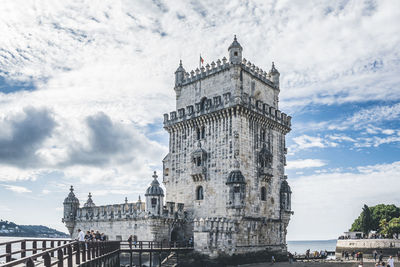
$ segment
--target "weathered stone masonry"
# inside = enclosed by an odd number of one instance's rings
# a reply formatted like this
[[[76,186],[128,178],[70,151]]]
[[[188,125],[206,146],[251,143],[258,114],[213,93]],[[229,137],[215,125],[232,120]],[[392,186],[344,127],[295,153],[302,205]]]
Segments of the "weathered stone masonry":
[[[126,239],[129,234],[135,234],[140,240],[188,240],[193,235],[195,250],[211,257],[261,251],[268,251],[278,254],[286,254],[286,230],[291,216],[291,191],[286,179],[284,168],[286,161],[285,135],[290,131],[291,117],[279,111],[279,73],[273,63],[271,70],[267,73],[242,57],[242,47],[235,38],[228,50],[230,59],[224,58],[190,72],[186,72],[181,62],[175,74],[176,110],[164,115],[164,128],[169,132],[169,152],[163,160],[163,182],[167,192],[164,206],[164,193],[159,186],[156,175],[146,194],[146,203],[128,203],[98,207],[91,203],[91,197],[82,209],[72,191],[64,203],[64,221],[71,233],[75,233],[77,228],[88,229],[103,229],[114,238]]]
[[[195,248],[200,252],[216,257],[222,253],[229,254],[251,252],[268,249],[282,253],[286,253],[286,229],[291,215],[290,200],[291,191],[284,174],[284,168],[286,159],[285,134],[290,131],[291,117],[279,111],[278,107],[279,83],[279,74],[274,65],[268,74],[242,57],[242,48],[236,39],[229,48],[229,62],[226,57],[187,74],[181,63],[175,74],[176,111],[164,115],[164,126],[170,135],[169,153],[164,160],[164,183],[168,193],[167,200],[173,200],[184,203],[187,211],[193,219]]]

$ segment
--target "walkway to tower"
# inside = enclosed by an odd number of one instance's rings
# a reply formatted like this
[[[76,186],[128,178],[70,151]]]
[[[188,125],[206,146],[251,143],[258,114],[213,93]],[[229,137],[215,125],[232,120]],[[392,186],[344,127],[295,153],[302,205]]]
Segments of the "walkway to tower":
[[[127,256],[124,266],[141,266],[145,264],[148,266],[169,266],[171,262],[179,257],[179,254],[191,252],[194,248],[186,246],[180,246],[174,243],[167,246],[163,243],[150,241],[139,241],[135,244],[129,245],[128,242],[115,241],[95,242],[81,242],[73,240],[61,239],[23,239],[19,240],[0,243],[0,266],[24,266],[28,267],[41,266],[49,267],[54,266],[62,267],[66,266],[70,267],[77,266],[97,266],[112,267],[121,266],[121,259]]]

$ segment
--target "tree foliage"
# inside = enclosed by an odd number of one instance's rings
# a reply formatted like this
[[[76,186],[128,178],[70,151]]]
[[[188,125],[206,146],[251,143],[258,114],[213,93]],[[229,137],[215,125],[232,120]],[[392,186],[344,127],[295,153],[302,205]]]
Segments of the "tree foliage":
[[[390,237],[394,235],[392,234],[399,234],[400,232],[400,218],[394,218],[389,221],[385,220],[387,219],[382,219],[380,223],[380,232],[384,235],[390,236]]]
[[[369,212],[365,208],[367,206],[372,219],[369,229],[370,230],[381,232],[381,221],[384,220],[389,224],[392,219],[400,217],[400,208],[393,205],[380,204],[375,206],[369,207],[364,204],[363,210],[357,219],[353,223],[349,231],[361,231],[365,233],[365,228],[366,218],[369,216],[364,214]]]
[[[361,230],[366,236],[372,230],[373,226],[373,219],[371,213],[371,211],[368,206],[364,204],[363,210],[361,214]]]

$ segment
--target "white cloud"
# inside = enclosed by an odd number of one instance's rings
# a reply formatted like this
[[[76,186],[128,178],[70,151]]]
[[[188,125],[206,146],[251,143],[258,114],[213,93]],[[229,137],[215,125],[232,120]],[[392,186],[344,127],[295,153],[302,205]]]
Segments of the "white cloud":
[[[326,165],[326,162],[322,160],[318,159],[302,159],[298,160],[291,160],[287,162],[287,164],[286,169],[290,170],[291,169],[299,169],[310,168],[321,167]]]
[[[297,151],[312,148],[318,148],[335,147],[338,145],[337,143],[330,141],[326,138],[324,138],[306,135],[303,135],[292,138],[292,139],[295,144],[289,147],[289,152],[292,154]]]
[[[51,171],[48,169],[40,169],[42,168],[36,169],[23,169],[16,167],[5,165],[0,164],[0,181],[6,182],[11,181],[19,181],[30,180],[35,181],[39,177],[50,173]]]
[[[28,193],[33,192],[25,187],[12,185],[4,184],[2,184],[3,187],[5,187],[5,189],[9,190],[16,193]]]
[[[392,163],[358,167],[359,172],[330,172],[307,176],[303,176],[293,180],[289,180],[293,193],[293,209],[295,213],[289,225],[288,240],[315,240],[331,238],[336,238],[343,232],[348,230],[361,211],[362,204],[373,205],[381,203],[391,204],[400,202],[400,197],[398,193],[400,169],[400,161]]]

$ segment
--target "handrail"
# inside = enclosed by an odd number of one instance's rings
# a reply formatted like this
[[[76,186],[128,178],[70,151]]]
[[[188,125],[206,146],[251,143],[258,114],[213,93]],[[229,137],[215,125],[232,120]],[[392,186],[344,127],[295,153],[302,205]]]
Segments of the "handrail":
[[[10,244],[17,243],[25,241],[73,241],[73,239],[69,239],[67,238],[63,239],[59,239],[45,238],[44,239],[40,238],[34,239],[36,238],[31,238],[33,239],[21,239],[10,241],[0,243],[0,246]]]
[[[94,242],[72,241],[65,244],[52,248],[48,248],[44,247],[42,252],[33,254],[29,256],[25,256],[20,259],[10,261],[6,261],[5,265],[0,265],[9,267],[24,263],[27,267],[34,266],[34,260],[42,257],[44,261],[44,266],[49,267],[54,265],[63,266],[65,259],[68,263],[68,266],[72,266],[73,262],[77,264],[90,262],[102,258],[106,254],[119,252],[120,248],[120,242],[116,241]],[[10,259],[12,254],[18,254],[13,252],[4,254]],[[55,252],[57,260],[52,262]],[[61,240],[57,241],[60,245]],[[45,242],[44,240],[38,240]]]
[[[33,259],[33,260],[46,254],[57,251],[60,249],[65,248],[74,244],[76,244],[80,241],[74,241],[55,248],[46,250],[40,253],[34,254],[30,256],[27,256],[23,258],[11,261],[11,262],[6,263],[7,266],[13,266],[22,263],[26,262],[29,259]],[[4,266],[2,265],[0,265],[0,266]]]

